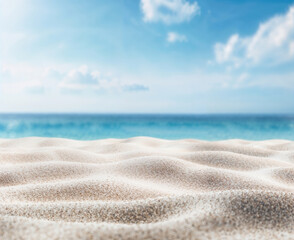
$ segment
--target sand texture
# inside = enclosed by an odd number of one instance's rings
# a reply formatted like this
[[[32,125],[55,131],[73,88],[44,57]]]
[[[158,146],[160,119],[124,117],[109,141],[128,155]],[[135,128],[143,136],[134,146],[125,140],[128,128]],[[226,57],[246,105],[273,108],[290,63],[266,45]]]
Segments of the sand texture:
[[[48,239],[205,239],[294,239],[294,142],[281,140],[262,141],[258,142],[238,140],[211,142],[192,140],[182,140],[172,141],[139,137],[124,140],[112,139],[92,141],[77,141],[65,139],[29,138],[10,140],[0,140],[0,240],[13,239],[37,240]]]

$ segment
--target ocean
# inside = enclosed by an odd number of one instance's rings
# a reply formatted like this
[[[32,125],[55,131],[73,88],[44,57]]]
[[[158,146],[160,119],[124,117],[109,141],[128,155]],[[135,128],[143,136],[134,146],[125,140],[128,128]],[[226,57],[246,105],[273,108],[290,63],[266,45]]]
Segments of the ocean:
[[[294,115],[180,115],[170,114],[166,115],[148,114],[44,114],[0,114],[0,138],[16,138],[36,136],[41,137],[49,137],[66,138],[82,140],[89,140],[111,138],[128,138],[138,136],[146,136],[167,139],[195,139],[210,140],[241,139],[252,140],[283,139],[294,140]]]

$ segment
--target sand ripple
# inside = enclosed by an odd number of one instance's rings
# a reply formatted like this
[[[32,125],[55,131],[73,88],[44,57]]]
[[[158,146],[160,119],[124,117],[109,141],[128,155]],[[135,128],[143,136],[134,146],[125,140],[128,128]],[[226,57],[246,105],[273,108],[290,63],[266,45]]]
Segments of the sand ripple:
[[[171,141],[139,137],[123,140],[113,139],[93,141],[78,141],[63,139],[29,138],[12,140],[0,140],[0,239],[162,239],[294,239],[294,142],[281,140],[262,141],[258,142],[239,140],[208,142],[196,140],[185,140]]]

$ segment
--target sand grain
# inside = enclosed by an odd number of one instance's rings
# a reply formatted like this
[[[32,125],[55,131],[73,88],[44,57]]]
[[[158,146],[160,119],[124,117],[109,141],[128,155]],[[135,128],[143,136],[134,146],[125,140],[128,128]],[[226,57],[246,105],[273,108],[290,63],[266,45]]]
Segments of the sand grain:
[[[294,239],[294,142],[282,140],[261,141],[257,142],[241,140],[233,140],[214,142],[208,142],[196,140],[180,140],[174,141],[140,137],[123,140],[113,139],[90,141],[78,141],[63,139],[29,138],[10,140],[0,140],[0,239],[178,239]]]

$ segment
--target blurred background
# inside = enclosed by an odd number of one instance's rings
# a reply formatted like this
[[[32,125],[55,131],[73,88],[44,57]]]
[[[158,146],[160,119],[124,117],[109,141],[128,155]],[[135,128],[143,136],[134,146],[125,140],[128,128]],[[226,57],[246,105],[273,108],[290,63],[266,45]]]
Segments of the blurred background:
[[[255,140],[277,138],[293,139],[294,89],[294,2],[289,0],[236,0],[128,0],[114,1],[92,0],[83,1],[75,0],[0,0],[0,114],[0,137],[7,138],[30,136],[65,137],[79,139],[91,139],[113,137],[123,138],[142,135],[172,139],[181,138],[197,138],[210,140],[240,138]]]

